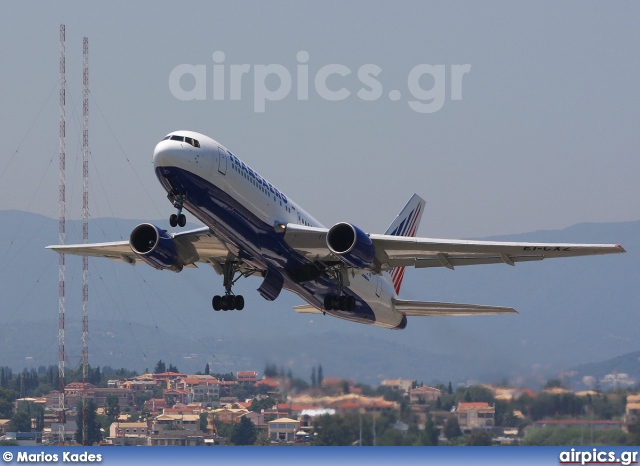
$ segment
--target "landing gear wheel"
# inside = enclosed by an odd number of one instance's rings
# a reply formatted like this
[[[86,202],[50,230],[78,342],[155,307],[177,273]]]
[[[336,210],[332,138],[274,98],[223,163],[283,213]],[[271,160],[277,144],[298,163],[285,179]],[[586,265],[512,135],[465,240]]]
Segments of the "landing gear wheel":
[[[242,295],[237,295],[234,300],[235,302],[235,309],[239,311],[243,310],[244,306],[244,299]]]
[[[179,218],[178,220],[178,215],[172,213],[169,219],[169,222],[171,226],[172,227],[176,227],[178,224]]]
[[[347,309],[347,297],[345,296],[340,296],[338,299],[338,306],[339,310],[344,311],[348,310]]]
[[[356,301],[354,297],[352,296],[348,296],[347,299],[347,310],[350,311],[354,311],[356,306]]]
[[[324,299],[324,306],[325,310],[333,310],[333,299],[332,295],[326,295]]]
[[[177,223],[180,227],[184,227],[186,224],[186,218],[184,214],[179,214],[177,217]]]
[[[229,308],[231,307],[229,301],[228,296],[223,296],[221,299],[221,307],[223,311],[227,311],[231,309]]]
[[[217,295],[213,297],[212,302],[212,306],[215,311],[217,311],[221,310],[221,300],[222,298],[218,295]]]

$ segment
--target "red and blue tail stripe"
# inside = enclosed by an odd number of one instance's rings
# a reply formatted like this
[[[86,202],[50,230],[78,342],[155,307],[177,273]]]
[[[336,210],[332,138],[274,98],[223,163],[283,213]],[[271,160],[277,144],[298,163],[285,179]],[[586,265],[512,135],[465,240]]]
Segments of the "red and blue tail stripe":
[[[426,202],[418,196],[414,194],[407,204],[386,232],[386,234],[394,236],[403,236],[414,237],[421,219],[421,215]],[[392,283],[396,294],[399,294],[400,288],[404,277],[405,267],[396,267],[390,274]]]

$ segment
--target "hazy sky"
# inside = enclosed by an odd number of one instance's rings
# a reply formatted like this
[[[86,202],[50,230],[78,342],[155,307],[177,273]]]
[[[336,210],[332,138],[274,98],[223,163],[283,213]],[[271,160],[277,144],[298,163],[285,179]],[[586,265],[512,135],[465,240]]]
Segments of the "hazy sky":
[[[564,227],[577,223],[640,219],[639,147],[640,5],[636,2],[597,3],[593,2],[163,2],[5,2],[0,3],[0,140],[0,209],[30,210],[56,219],[58,212],[58,97],[59,23],[66,23],[69,215],[80,217],[82,37],[90,37],[90,79],[91,215],[164,220],[173,210],[152,171],[151,156],[156,142],[173,129],[192,129],[214,137],[327,226],[346,219],[371,232],[382,232],[414,191],[428,200],[420,235],[447,237],[476,237]],[[291,75],[291,89],[256,113],[261,90],[260,71],[277,69]],[[206,76],[204,83],[185,75],[178,84],[185,92],[204,84],[204,100],[180,100],[170,88],[170,73],[183,64],[203,66]],[[214,52],[224,52],[225,96],[214,100]],[[239,100],[231,100],[230,67],[247,64]],[[364,84],[358,73],[362,67],[378,70],[375,89]],[[308,100],[299,99],[301,72],[308,72]],[[274,96],[283,83],[273,74],[264,80]],[[421,113],[408,104],[416,100],[430,105],[431,113]],[[457,86],[451,82],[460,65],[470,65]],[[343,89],[349,94],[342,100],[327,100],[326,95]],[[321,73],[340,69],[344,75]]]

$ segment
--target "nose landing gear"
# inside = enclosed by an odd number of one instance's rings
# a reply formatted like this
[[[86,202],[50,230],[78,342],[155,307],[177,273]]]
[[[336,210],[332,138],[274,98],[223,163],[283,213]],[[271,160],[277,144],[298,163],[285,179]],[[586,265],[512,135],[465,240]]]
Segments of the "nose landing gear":
[[[174,227],[178,226],[183,227],[186,225],[186,218],[184,214],[182,214],[183,204],[186,198],[186,194],[179,194],[177,195],[172,195],[173,199],[169,198],[172,200],[174,206],[177,210],[177,214],[172,214],[169,219],[170,227]]]

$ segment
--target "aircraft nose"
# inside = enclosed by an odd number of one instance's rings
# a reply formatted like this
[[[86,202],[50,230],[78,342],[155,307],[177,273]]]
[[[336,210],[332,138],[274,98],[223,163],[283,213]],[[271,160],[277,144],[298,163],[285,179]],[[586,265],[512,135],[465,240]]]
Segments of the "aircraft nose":
[[[154,150],[153,157],[153,162],[154,168],[169,166],[175,166],[179,156],[175,148],[163,140],[157,144]]]

